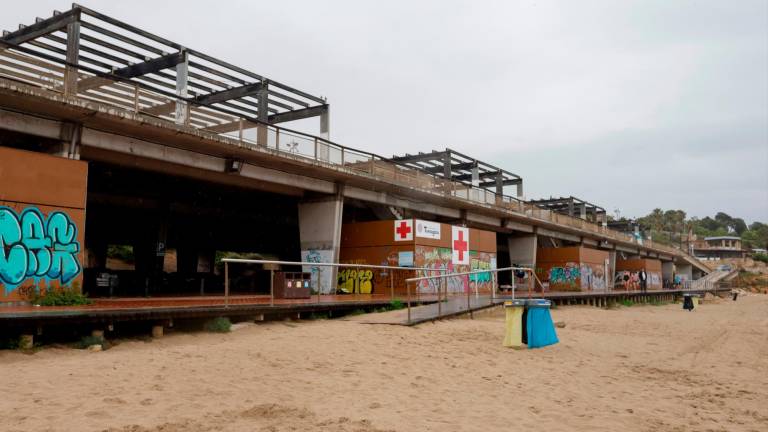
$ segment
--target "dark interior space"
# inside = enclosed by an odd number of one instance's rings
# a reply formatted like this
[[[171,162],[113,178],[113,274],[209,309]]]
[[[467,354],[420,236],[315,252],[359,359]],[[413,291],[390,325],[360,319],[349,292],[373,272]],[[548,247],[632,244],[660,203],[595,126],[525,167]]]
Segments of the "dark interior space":
[[[91,297],[110,296],[208,295],[223,293],[223,270],[219,259],[224,256],[264,259],[299,260],[298,197],[282,195],[113,165],[91,162],[89,166],[85,246],[87,250],[84,289]],[[269,294],[269,272],[258,266],[239,264],[230,267],[230,289],[233,294]]]

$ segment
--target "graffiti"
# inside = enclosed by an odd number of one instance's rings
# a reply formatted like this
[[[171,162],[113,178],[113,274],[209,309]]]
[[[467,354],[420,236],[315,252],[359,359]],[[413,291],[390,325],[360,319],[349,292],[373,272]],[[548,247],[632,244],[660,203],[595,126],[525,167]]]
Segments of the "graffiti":
[[[371,270],[363,269],[340,269],[338,272],[338,290],[344,293],[350,293],[371,294],[373,291],[373,273]]]
[[[471,258],[471,271],[482,270],[487,270],[492,268],[490,262],[484,262],[477,258]],[[481,273],[470,275],[469,278],[471,282],[480,283],[491,283],[491,272],[486,273]]]
[[[575,284],[580,275],[580,271],[579,266],[572,262],[567,262],[564,267],[551,267],[549,271],[549,280],[550,284],[576,285]]]
[[[331,268],[324,266],[304,266],[303,271],[310,272],[311,284],[315,291],[323,293],[330,293],[332,285],[332,273]],[[332,256],[332,250],[327,250],[309,249],[307,250],[302,250],[302,261],[316,263],[329,263],[333,261]]]
[[[641,288],[641,284],[639,275],[639,271],[622,270],[616,272],[614,283],[616,288],[630,290],[638,290]],[[662,283],[661,274],[657,272],[647,272],[648,289],[662,289]]]
[[[582,290],[605,290],[604,267],[601,265],[591,265],[587,263],[581,263],[580,268],[580,284]]]
[[[657,287],[661,288],[662,284],[661,279],[661,273],[651,272],[649,273],[648,274],[649,278],[648,279],[649,286],[653,288]]]
[[[7,295],[26,279],[34,277],[36,284],[40,280],[50,281],[57,280],[64,286],[80,274],[82,269],[76,255],[80,250],[80,245],[77,239],[77,228],[67,214],[59,211],[51,212],[46,218],[40,210],[34,207],[27,207],[19,216],[12,208],[0,207],[0,270],[0,283],[5,284],[5,295]]]

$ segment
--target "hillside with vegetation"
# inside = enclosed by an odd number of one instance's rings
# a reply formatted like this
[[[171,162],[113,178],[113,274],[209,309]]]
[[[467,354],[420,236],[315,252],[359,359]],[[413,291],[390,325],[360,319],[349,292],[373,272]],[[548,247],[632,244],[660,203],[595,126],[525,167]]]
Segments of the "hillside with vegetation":
[[[768,249],[768,223],[756,221],[748,225],[742,218],[733,217],[723,212],[718,212],[712,217],[707,216],[703,218],[692,217],[688,218],[686,212],[682,210],[664,210],[657,208],[647,215],[639,218],[635,221],[647,229],[647,233],[654,241],[678,247],[685,243],[695,235],[700,239],[712,236],[724,236],[728,235],[741,237],[745,249],[759,248]]]

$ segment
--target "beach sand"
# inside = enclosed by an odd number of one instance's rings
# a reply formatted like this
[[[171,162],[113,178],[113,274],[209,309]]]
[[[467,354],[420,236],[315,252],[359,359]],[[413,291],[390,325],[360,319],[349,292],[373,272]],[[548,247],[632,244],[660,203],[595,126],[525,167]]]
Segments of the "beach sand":
[[[502,348],[503,320],[501,313],[421,325],[413,328],[334,320],[275,322],[245,326],[229,334],[173,333],[154,341],[125,341],[102,353],[51,347],[32,354],[0,351],[1,431],[384,431],[569,431],[768,431],[768,295],[748,295],[735,302],[722,300],[706,303],[693,312],[682,311],[680,305],[623,307],[611,311],[576,305],[553,310],[553,319],[567,323],[558,333],[561,344],[537,350],[514,350]]]

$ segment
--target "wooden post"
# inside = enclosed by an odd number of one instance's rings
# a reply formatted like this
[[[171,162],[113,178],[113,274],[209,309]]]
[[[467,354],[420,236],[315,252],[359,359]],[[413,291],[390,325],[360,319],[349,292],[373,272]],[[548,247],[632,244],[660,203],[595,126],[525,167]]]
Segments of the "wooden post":
[[[274,269],[270,269],[270,306],[274,306]]]
[[[411,321],[411,296],[410,283],[406,282],[407,296],[407,318],[409,324]]]

